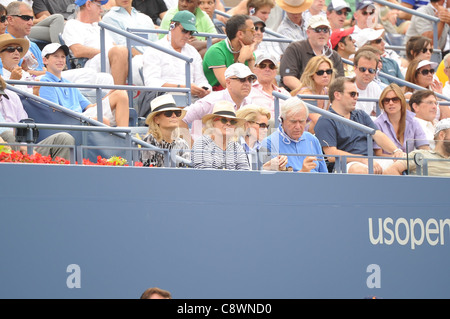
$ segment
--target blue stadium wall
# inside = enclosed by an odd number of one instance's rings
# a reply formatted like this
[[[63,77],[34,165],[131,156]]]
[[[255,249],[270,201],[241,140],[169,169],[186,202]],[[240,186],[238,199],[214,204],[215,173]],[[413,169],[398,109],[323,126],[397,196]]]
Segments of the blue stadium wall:
[[[23,164],[0,164],[2,183],[0,195],[0,298],[138,298],[146,288],[154,286],[169,290],[175,298],[189,299],[194,298],[364,298],[368,296],[383,298],[450,298],[450,179],[440,178],[336,175],[330,174],[272,173],[121,167],[59,166]]]

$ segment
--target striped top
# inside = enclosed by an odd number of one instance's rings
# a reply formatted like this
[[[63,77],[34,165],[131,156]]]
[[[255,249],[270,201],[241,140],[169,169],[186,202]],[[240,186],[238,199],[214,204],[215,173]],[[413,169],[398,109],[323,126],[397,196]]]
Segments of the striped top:
[[[225,150],[223,150],[214,142],[210,136],[204,135],[195,140],[191,154],[192,163],[194,168],[201,169],[218,169],[241,170],[248,170],[250,169],[248,160],[243,148],[238,142],[234,141],[229,142]]]

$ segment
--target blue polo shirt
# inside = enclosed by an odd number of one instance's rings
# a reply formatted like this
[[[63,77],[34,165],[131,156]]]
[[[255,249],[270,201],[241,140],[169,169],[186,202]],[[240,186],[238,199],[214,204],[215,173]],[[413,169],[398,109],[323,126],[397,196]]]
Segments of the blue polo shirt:
[[[268,152],[270,152],[272,158],[280,154],[312,154],[310,155],[323,154],[322,149],[319,142],[315,136],[305,130],[300,139],[296,141],[290,138],[284,131],[281,125],[280,125],[277,131],[276,131],[262,141],[261,151],[265,151],[266,148]],[[296,156],[292,155],[288,157],[288,161],[287,166],[293,168],[293,171],[298,171],[302,169],[303,163],[306,156]],[[312,169],[311,172],[320,172],[329,173],[323,157],[317,157],[316,168]]]
[[[315,127],[314,126],[315,135],[319,141],[322,147],[335,147],[340,150],[354,154],[364,155],[368,156],[367,142],[367,138],[366,134],[359,130],[353,128],[344,123],[322,116],[318,120]],[[362,110],[356,109],[351,112],[350,119],[351,120],[377,130],[378,128],[367,113]],[[330,107],[329,111],[335,114],[339,115]]]
[[[39,92],[39,96],[45,99],[67,108],[78,113],[82,113],[85,109],[91,102],[86,98],[82,95],[78,88],[56,87],[42,86]],[[49,82],[72,83],[62,78],[60,79],[51,73],[46,71],[46,74],[41,77],[40,82]]]

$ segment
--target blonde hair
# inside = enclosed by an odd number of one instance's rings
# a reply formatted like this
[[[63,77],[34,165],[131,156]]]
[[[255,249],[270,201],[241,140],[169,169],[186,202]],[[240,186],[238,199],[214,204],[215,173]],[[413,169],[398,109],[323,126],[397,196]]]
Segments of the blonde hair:
[[[236,116],[240,118],[244,118],[247,122],[255,122],[257,119],[258,115],[262,115],[267,117],[269,121],[271,117],[271,115],[270,111],[266,108],[251,104],[249,104],[242,108],[241,108],[237,111]]]
[[[334,68],[333,63],[330,59],[324,56],[315,56],[309,60],[300,78],[301,86],[291,92],[292,97],[293,96],[297,95],[300,90],[304,87],[310,88],[316,94],[316,84],[314,80],[314,74],[318,71],[320,64],[324,63],[328,63],[330,67],[333,71],[330,78],[330,84],[334,80],[336,71]]]
[[[155,122],[155,118],[163,113],[163,111],[161,111],[154,115],[148,124],[148,133],[152,135],[158,142],[161,142],[163,138],[161,130],[159,125]],[[180,137],[180,131],[178,126],[177,128],[172,131],[172,139],[174,140]]]

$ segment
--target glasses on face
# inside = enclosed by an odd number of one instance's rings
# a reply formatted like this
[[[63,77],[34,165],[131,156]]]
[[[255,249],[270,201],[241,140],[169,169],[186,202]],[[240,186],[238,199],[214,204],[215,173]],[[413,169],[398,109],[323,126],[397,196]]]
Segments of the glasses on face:
[[[0,18],[0,23],[5,23],[6,21],[6,15],[2,15]]]
[[[371,41],[371,43],[378,44],[380,44],[383,40],[384,39],[381,38]]]
[[[317,27],[313,29],[315,33],[325,33],[323,34],[329,33],[330,29],[327,27]]]
[[[194,31],[190,31],[185,29],[180,25],[181,32],[184,34],[188,34],[193,35]]]
[[[215,121],[219,121],[223,124],[225,125],[225,124],[229,123],[231,125],[235,125],[239,122],[237,120],[233,119],[226,118],[222,117],[218,117],[213,120]]]
[[[173,113],[174,114],[176,115],[176,117],[180,117],[182,113],[182,111],[180,110],[167,110],[169,111],[165,111],[164,110],[163,115],[168,118],[172,117]]]
[[[348,12],[347,10],[337,10],[339,11],[335,11],[338,16],[339,14],[339,16],[343,14],[346,16],[347,16]]]
[[[353,98],[360,96],[359,95],[359,93],[355,91],[350,91],[352,92],[345,92],[347,93]]]
[[[373,68],[359,67],[358,70],[363,73],[365,73],[367,70],[370,74],[374,74],[376,73],[376,69]]]
[[[253,33],[254,33],[256,32],[256,28],[254,26],[253,28],[247,29],[243,29],[242,31],[244,32],[249,31]]]
[[[432,48],[423,48],[422,51],[423,54],[427,53],[427,51],[429,51],[431,55],[433,53],[434,49]]]
[[[320,70],[316,71],[316,75],[321,76],[322,76],[326,73],[327,75],[331,75],[333,72],[333,70],[332,69],[329,69],[325,70]]]
[[[398,97],[394,97],[390,98],[384,98],[382,101],[382,102],[384,105],[388,104],[392,101],[394,103],[398,103],[400,102],[400,98]]]
[[[422,103],[432,106],[439,106],[439,102],[437,101],[423,101],[419,102]]]
[[[429,75],[427,74],[431,74],[431,75],[435,73],[435,70],[432,68],[428,69],[425,69],[417,71],[417,73],[419,73],[423,75],[424,76]]]
[[[247,83],[245,82],[253,83],[255,79],[254,77],[250,76],[249,77],[243,78],[229,78],[232,80],[237,80],[242,83]]]
[[[265,31],[265,27],[263,26],[255,26],[255,31],[261,30],[259,31],[262,33],[266,32]]]
[[[92,3],[94,3],[100,7],[102,6],[101,2],[97,1],[93,1],[91,0]]]
[[[10,16],[18,17],[25,21],[29,21],[34,19],[34,17],[29,15],[12,15]]]
[[[373,15],[375,12],[376,11],[367,12],[369,11],[362,11],[361,13],[365,16],[369,15]]]
[[[269,129],[269,124],[264,123],[252,122],[252,123],[256,124],[262,129]]]
[[[1,53],[7,51],[8,53],[12,53],[16,51],[16,50],[20,53],[24,52],[23,51],[23,48],[20,46],[17,47],[9,46],[5,48],[0,51]]]
[[[265,69],[265,68],[269,67],[270,70],[274,70],[278,68],[273,64],[271,63],[267,64],[265,63],[261,63],[256,66],[261,69]]]

